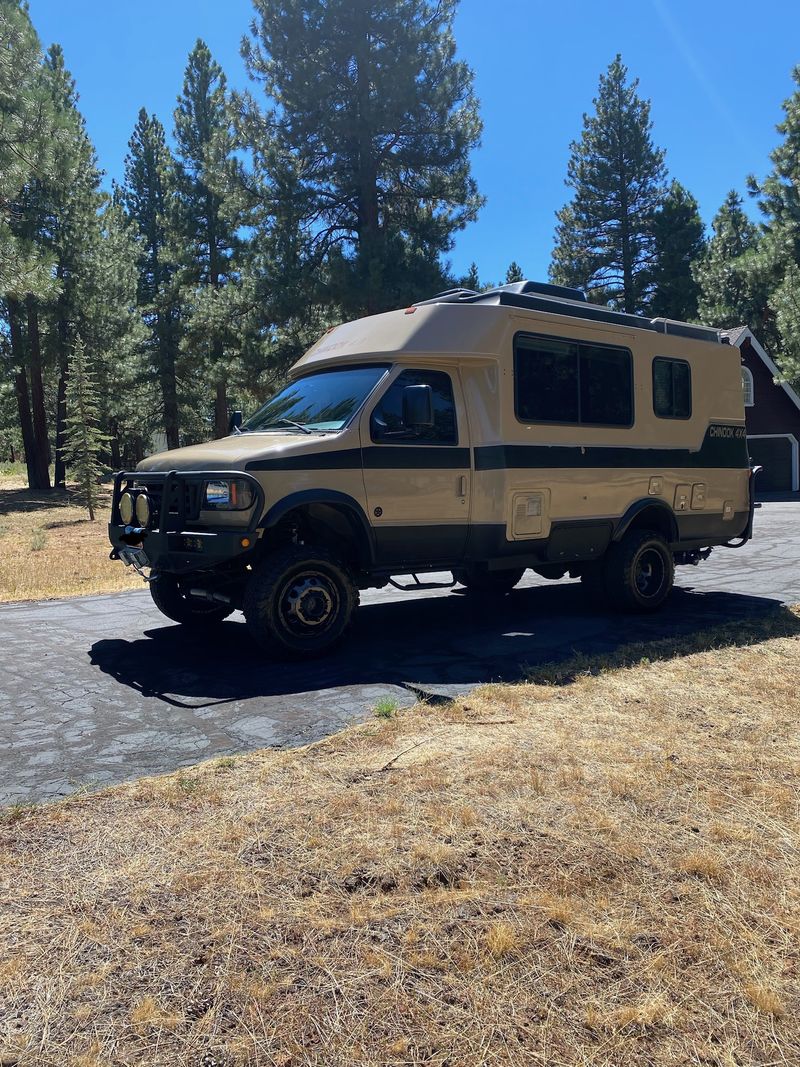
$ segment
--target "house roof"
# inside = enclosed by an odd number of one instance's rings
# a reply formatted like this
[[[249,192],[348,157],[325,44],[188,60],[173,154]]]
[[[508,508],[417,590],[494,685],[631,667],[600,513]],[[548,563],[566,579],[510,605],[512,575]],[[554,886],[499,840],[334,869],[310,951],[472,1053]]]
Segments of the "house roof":
[[[800,398],[788,382],[782,380],[781,372],[774,362],[747,326],[741,326],[722,332],[722,336],[727,337],[731,345],[740,348],[745,341],[749,340],[751,347],[768,369],[779,385],[784,391],[796,407],[800,410]]]

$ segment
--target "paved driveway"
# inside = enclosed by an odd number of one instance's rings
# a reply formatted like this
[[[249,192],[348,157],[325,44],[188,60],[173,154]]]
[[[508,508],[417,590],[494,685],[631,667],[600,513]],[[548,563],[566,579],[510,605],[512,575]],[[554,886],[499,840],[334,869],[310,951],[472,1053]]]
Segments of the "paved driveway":
[[[757,513],[755,540],[741,551],[719,550],[699,568],[678,568],[677,588],[667,609],[652,618],[626,618],[588,611],[576,582],[546,582],[534,576],[488,612],[457,591],[404,595],[393,590],[366,592],[349,644],[330,658],[297,666],[260,661],[237,614],[208,640],[188,635],[157,613],[146,591],[64,601],[0,606],[0,803],[55,798],[73,791],[173,769],[205,759],[271,745],[288,746],[314,740],[368,715],[380,696],[393,696],[401,706],[413,704],[420,692],[453,696],[485,681],[520,679],[526,666],[572,653],[610,650],[625,642],[691,632],[800,601],[800,503],[769,503]]]

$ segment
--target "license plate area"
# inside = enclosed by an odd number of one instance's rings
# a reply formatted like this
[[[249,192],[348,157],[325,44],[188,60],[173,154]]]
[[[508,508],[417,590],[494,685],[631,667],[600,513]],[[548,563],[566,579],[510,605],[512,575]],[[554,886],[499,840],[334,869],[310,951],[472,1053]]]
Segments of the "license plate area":
[[[143,548],[124,547],[119,549],[119,557],[126,566],[131,566],[144,578],[144,570],[150,568],[151,564]]]

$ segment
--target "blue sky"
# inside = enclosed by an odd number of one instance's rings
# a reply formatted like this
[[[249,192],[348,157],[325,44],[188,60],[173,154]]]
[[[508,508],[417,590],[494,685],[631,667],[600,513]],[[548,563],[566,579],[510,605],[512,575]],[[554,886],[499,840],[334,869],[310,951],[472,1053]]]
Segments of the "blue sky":
[[[747,173],[765,174],[778,136],[774,127],[781,118],[781,103],[792,91],[791,69],[800,62],[800,4],[795,0],[766,0],[756,8],[744,0],[617,0],[607,5],[575,0],[570,4],[539,0],[462,0],[455,28],[459,51],[475,72],[484,123],[483,144],[473,157],[474,172],[487,203],[477,222],[458,235],[451,260],[460,273],[475,259],[483,281],[500,281],[511,259],[519,261],[528,277],[545,279],[553,242],[554,214],[569,194],[563,183],[570,141],[580,134],[582,114],[590,109],[600,75],[618,50],[640,85],[641,94],[651,99],[655,142],[666,149],[669,171],[693,192],[708,223],[731,187],[744,192]],[[31,16],[45,46],[58,40],[77,83],[88,128],[108,177],[121,177],[127,142],[140,106],[154,112],[169,126],[187,55],[198,36],[204,38],[235,87],[248,83],[238,49],[253,12],[249,0],[30,0]]]

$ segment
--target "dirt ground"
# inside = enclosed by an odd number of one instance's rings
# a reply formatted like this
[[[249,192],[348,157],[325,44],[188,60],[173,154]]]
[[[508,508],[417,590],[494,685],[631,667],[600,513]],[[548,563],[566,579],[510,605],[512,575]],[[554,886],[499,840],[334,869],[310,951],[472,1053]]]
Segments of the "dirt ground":
[[[107,529],[110,490],[105,492],[94,522],[89,522],[87,510],[76,502],[74,491],[55,491],[49,494],[30,493],[21,467],[8,465],[0,467],[0,603],[117,591],[141,586],[141,581],[120,563],[110,561]]]
[[[606,661],[582,659],[537,671],[525,685],[486,687],[461,701],[400,712],[383,700],[372,721],[305,749],[220,759],[186,771],[47,806],[8,809],[0,821],[0,1063],[49,1067],[265,1065],[517,1065],[635,1067],[795,1065],[800,1061],[800,857],[798,846],[800,615],[783,609],[767,619],[693,636],[691,647],[661,642]]]

